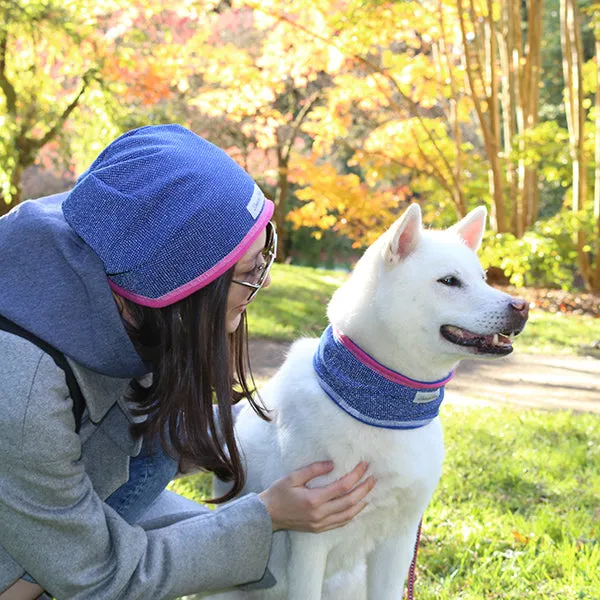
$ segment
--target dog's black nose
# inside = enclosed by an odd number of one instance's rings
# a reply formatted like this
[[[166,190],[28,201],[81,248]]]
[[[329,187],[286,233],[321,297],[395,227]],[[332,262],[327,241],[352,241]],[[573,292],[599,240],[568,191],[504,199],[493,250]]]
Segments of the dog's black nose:
[[[516,298],[510,301],[510,305],[511,309],[515,311],[523,321],[527,320],[529,311],[529,303],[525,300],[520,298]]]

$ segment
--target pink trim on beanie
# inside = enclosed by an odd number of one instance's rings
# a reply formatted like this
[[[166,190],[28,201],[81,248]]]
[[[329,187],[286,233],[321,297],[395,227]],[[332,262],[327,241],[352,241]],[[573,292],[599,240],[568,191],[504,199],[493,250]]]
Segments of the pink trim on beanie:
[[[132,292],[121,287],[108,278],[108,283],[115,293],[138,304],[154,308],[161,308],[174,303],[190,295],[199,289],[206,286],[231,268],[244,255],[266,226],[274,211],[274,203],[266,198],[263,210],[258,219],[239,244],[233,250],[210,269],[189,282],[170,292],[158,298],[149,298]]]
[[[421,389],[425,390],[432,389],[436,389],[444,385],[450,381],[454,374],[454,370],[445,378],[439,381],[433,382],[422,382],[410,379],[382,365],[377,361],[365,352],[349,338],[334,328],[333,333],[336,339],[359,361],[372,370],[378,373],[390,381],[401,384],[413,389]]]

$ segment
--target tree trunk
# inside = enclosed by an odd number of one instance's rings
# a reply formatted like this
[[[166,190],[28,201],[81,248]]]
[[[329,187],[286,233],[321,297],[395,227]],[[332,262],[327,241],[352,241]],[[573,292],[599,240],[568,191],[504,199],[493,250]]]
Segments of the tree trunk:
[[[515,52],[517,45],[514,38],[520,33],[520,27],[516,31],[514,16],[515,0],[506,0],[502,5],[502,23],[498,38],[502,83],[501,101],[503,120],[503,150],[506,157],[511,155],[513,141],[517,132],[515,108],[517,104],[517,91],[518,79],[516,75],[517,71],[514,67],[514,62],[517,57]],[[521,212],[518,197],[518,174],[513,161],[509,159],[506,163],[506,177],[509,189],[510,207],[510,230],[518,237],[518,230]]]
[[[500,156],[502,146],[501,138],[499,90],[498,63],[498,51],[496,34],[497,26],[495,21],[492,0],[487,0],[487,11],[485,23],[486,51],[484,55],[487,73],[488,85],[488,107],[491,133],[489,146],[490,150],[491,178],[491,189],[494,202],[498,232],[504,232],[508,230],[506,222],[506,201],[504,189],[504,173]]]
[[[520,86],[522,93],[520,100],[523,113],[522,134],[532,130],[537,126],[539,119],[539,86],[541,71],[541,46],[543,18],[542,20],[543,0],[529,0],[527,19],[527,39],[524,50],[525,60],[522,70],[522,82]],[[521,193],[520,198],[522,205],[522,221],[521,226],[523,233],[536,222],[538,214],[538,202],[539,194],[537,185],[538,177],[537,170],[529,168],[522,158],[519,165]]]
[[[472,99],[474,104],[482,134],[486,153],[489,163],[489,188],[493,203],[493,209],[491,217],[492,226],[497,233],[502,233],[507,231],[503,172],[499,154],[501,148],[500,131],[498,117],[498,110],[497,81],[489,81],[496,78],[496,43],[490,39],[482,42],[488,41],[488,51],[481,51],[477,44],[477,34],[471,46],[467,30],[462,0],[457,0],[457,6],[461,35],[464,51],[465,69]],[[466,13],[470,18],[474,31],[478,30],[479,18],[471,1],[470,8]],[[495,28],[493,18],[488,6],[488,13],[485,17],[488,23],[490,35]],[[486,58],[491,63],[484,68]]]
[[[288,178],[289,156],[285,154],[279,144],[277,148],[278,169],[277,186],[275,198],[275,206],[273,218],[277,231],[278,237],[277,260],[284,263],[289,253],[287,234],[285,227],[285,220],[287,213],[287,206],[289,195],[289,182]]]
[[[518,237],[522,237],[527,229],[537,220],[539,192],[537,186],[538,177],[537,170],[528,167],[524,159],[520,158],[516,169],[513,161],[508,158],[512,150],[515,137],[519,135],[519,150],[521,154],[525,151],[526,142],[525,135],[538,125],[539,95],[539,86],[541,66],[542,12],[543,0],[529,0],[527,7],[527,37],[524,42],[522,31],[521,2],[517,0],[505,0],[502,11],[502,27],[498,34],[500,57],[502,68],[502,104],[504,151],[506,158],[506,175],[510,192],[510,212],[511,216],[510,229]]]
[[[452,199],[456,208],[459,219],[467,215],[467,205],[462,182],[463,165],[462,134],[459,119],[459,109],[460,97],[454,73],[455,68],[449,47],[444,16],[444,8],[442,0],[438,0],[438,12],[440,27],[440,39],[437,54],[438,75],[441,85],[446,79],[446,71],[450,84],[451,94],[449,100],[449,107],[447,118],[455,147],[454,174],[452,190]]]
[[[591,289],[596,293],[600,293],[600,23],[596,32],[597,37],[595,47],[596,53],[597,86],[596,90],[595,141],[595,175],[594,198],[594,209],[593,213],[596,225],[596,241],[595,266],[591,283]]]
[[[570,150],[573,172],[572,195],[572,211],[577,213],[585,208],[587,181],[586,159],[584,149],[584,134],[585,112],[583,105],[582,61],[583,57],[581,34],[581,28],[577,0],[561,0],[560,7],[562,57],[565,86],[565,104],[570,145]],[[586,243],[586,237],[583,231],[577,230],[574,241],[577,251],[579,267],[587,289],[591,289],[591,281],[592,277],[589,256],[584,250]]]
[[[596,108],[595,115],[595,176],[594,199],[594,217],[598,223],[598,234],[600,238],[600,31],[598,31],[595,45],[596,57],[596,69],[597,85],[595,99]]]

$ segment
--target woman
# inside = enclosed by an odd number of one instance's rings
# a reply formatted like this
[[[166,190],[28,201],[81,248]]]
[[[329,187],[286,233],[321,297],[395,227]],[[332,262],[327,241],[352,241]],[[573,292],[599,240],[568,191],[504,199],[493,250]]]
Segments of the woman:
[[[262,417],[268,418],[252,396],[246,377],[245,309],[261,287],[267,287],[276,238],[269,221],[274,208],[246,172],[220,150],[179,125],[143,127],[119,137],[103,151],[70,192],[21,204],[0,221],[1,280],[0,314],[66,355],[87,406],[79,430],[64,373],[46,352],[22,337],[0,330],[0,600],[35,598],[44,590],[59,599],[167,598],[243,584],[267,587],[274,582],[266,569],[273,530],[285,528],[318,532],[343,525],[364,507],[364,498],[373,484],[363,463],[332,485],[308,489],[306,482],[333,469],[327,462],[316,463],[285,477],[259,495],[246,495],[212,511],[163,489],[181,465],[204,469],[232,482],[231,492],[217,501],[229,500],[243,488],[244,473],[233,433],[232,404],[245,397]]]

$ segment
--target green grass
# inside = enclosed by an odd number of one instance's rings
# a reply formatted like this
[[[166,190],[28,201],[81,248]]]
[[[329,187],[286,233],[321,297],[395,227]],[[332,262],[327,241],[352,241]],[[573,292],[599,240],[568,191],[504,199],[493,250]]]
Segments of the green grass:
[[[322,270],[312,268],[277,264],[273,269],[271,286],[259,294],[248,310],[249,330],[252,336],[285,341],[291,341],[303,336],[318,336],[327,325],[326,308],[333,293],[349,275],[343,272]]]
[[[327,323],[326,308],[331,295],[347,277],[346,273],[279,264],[273,269],[271,286],[260,293],[248,310],[249,328],[252,337],[286,341],[291,341],[302,336],[320,335]],[[582,316],[559,313],[554,314],[533,310],[524,332],[515,343],[516,351],[551,354],[576,354],[579,347],[600,339],[600,319],[589,316]]]
[[[508,408],[470,409],[448,405],[442,412],[446,441],[446,459],[441,482],[425,515],[422,546],[419,557],[419,576],[416,593],[419,600],[539,599],[600,599],[600,593],[600,421],[596,415],[574,415],[567,412],[516,411]]]
[[[525,330],[515,343],[515,347],[517,351],[533,353],[560,354],[573,354],[577,353],[581,345],[587,345],[600,339],[600,319],[589,316],[560,313],[549,313],[534,309],[531,314]]]
[[[600,422],[596,415],[574,415],[567,412],[518,411],[508,408],[471,408],[446,405],[442,410],[446,445],[446,459],[441,482],[425,515],[419,556],[415,596],[420,600],[545,599],[575,600],[579,599],[598,600],[600,595]],[[207,476],[200,474],[171,483],[172,489],[199,500],[209,492]]]

